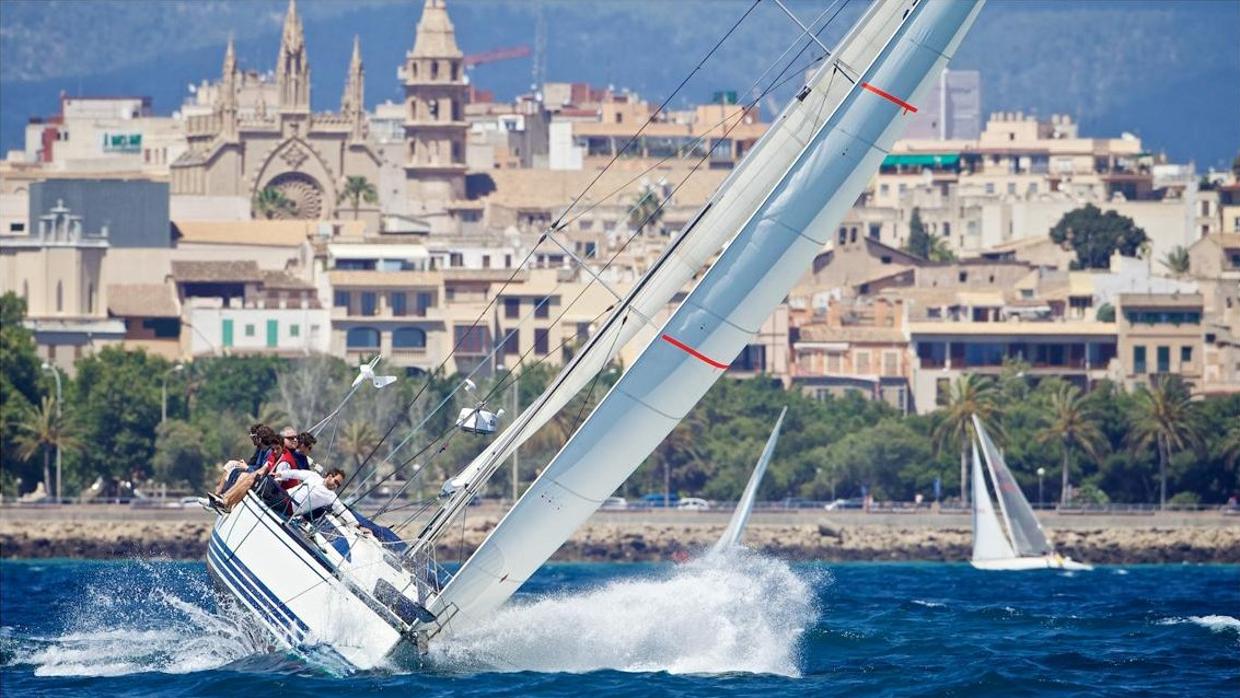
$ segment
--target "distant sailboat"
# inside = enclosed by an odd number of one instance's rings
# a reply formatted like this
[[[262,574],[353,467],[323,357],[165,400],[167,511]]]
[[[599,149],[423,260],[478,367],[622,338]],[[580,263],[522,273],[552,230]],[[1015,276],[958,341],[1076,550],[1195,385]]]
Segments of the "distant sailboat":
[[[719,553],[740,545],[740,540],[756,499],[756,494],[776,447],[783,420],[787,411],[786,406],[781,412],[734,512],[724,533],[711,549],[710,553]]]
[[[1092,566],[1072,560],[1055,552],[1045,535],[1032,509],[977,416],[972,415],[977,437],[972,446],[972,484],[974,541],[971,564],[978,569],[997,571],[1013,571],[1039,569],[1092,570]],[[984,473],[989,472],[997,497],[999,512],[995,511]],[[987,466],[984,472],[979,454],[979,442]]]

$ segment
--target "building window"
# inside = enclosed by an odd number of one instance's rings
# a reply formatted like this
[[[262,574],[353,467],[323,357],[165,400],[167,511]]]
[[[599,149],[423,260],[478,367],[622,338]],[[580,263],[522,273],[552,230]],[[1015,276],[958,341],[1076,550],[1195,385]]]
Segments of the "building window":
[[[1134,374],[1143,374],[1147,372],[1147,354],[1145,346],[1134,346],[1133,351],[1133,370]]]
[[[501,351],[503,354],[508,355],[516,356],[520,354],[519,343],[519,338],[520,334],[518,329],[515,328],[506,334]]]
[[[377,309],[377,298],[375,292],[367,291],[361,292],[361,315],[366,316],[375,316]]]
[[[858,351],[855,355],[856,362],[855,373],[861,375],[867,375],[871,373],[871,356],[869,351]]]
[[[454,329],[454,340],[457,354],[482,354],[487,352],[488,336],[486,328],[468,325],[456,325]]]
[[[1181,346],[1180,359],[1181,365],[1191,364],[1192,360],[1193,348],[1190,346]]]
[[[418,316],[425,316],[427,310],[434,306],[434,295],[430,292],[418,292],[416,296],[416,310]]]
[[[300,336],[300,324],[289,324],[289,336],[292,338],[296,338]]]
[[[380,335],[377,329],[365,327],[356,327],[348,330],[346,337],[346,345],[348,349],[378,349],[380,345]]]
[[[534,349],[536,354],[541,356],[547,354],[549,350],[549,334],[547,329],[536,329],[535,334]]]
[[[995,192],[995,187],[994,183],[985,183],[985,193],[992,196]]]
[[[25,232],[25,222],[11,222],[9,228],[9,233],[19,234]]]
[[[1166,346],[1160,346],[1156,348],[1157,366],[1157,373],[1170,373],[1170,348]]]
[[[389,299],[391,306],[393,316],[401,317],[407,315],[407,296],[405,292],[391,292]]]
[[[881,239],[881,224],[869,224],[869,231],[868,235],[870,239],[877,240]]]
[[[222,343],[225,348],[232,347],[234,343],[234,321],[231,319],[224,319],[222,322]]]
[[[350,294],[348,291],[338,290],[334,292],[333,306],[347,309],[350,305]]]
[[[590,322],[578,322],[576,326],[576,339],[581,342],[588,341],[590,329]]]
[[[463,254],[459,253],[450,253],[450,258],[449,263],[450,267],[456,268],[464,266],[463,259]]]
[[[414,327],[404,327],[393,330],[392,337],[392,345],[393,349],[424,349],[426,346],[426,334],[422,329]]]
[[[505,318],[511,319],[520,318],[520,299],[515,297],[506,297],[504,300],[504,304]]]
[[[59,281],[58,280],[56,290],[56,306],[57,312],[63,312],[63,282]]]
[[[958,280],[961,284],[967,282],[968,278],[968,272],[964,271],[960,271],[958,274]]]
[[[894,351],[885,351],[883,354],[883,375],[888,376],[894,376],[899,375],[898,364],[898,352]]]
[[[539,300],[538,304],[536,305],[534,314],[536,318],[548,318],[549,316],[550,305],[552,304],[552,297],[546,297]]]
[[[489,255],[482,255],[482,269],[489,269],[491,265],[491,259]]]

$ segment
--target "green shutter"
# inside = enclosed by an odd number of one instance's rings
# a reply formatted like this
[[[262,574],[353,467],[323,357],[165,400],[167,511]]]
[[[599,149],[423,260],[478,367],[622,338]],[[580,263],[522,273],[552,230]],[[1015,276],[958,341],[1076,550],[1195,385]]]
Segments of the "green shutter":
[[[277,348],[278,332],[278,320],[271,319],[267,321],[267,329],[266,344],[268,348]]]
[[[222,325],[223,347],[232,347],[234,340],[234,327],[233,320],[229,319],[224,319]]]

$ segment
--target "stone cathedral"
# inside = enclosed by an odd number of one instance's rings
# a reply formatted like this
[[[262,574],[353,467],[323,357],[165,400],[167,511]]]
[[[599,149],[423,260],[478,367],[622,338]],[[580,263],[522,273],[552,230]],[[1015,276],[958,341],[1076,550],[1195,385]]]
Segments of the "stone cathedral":
[[[238,70],[233,41],[227,45],[220,80],[214,87],[210,113],[188,116],[186,126],[189,150],[170,167],[173,194],[249,198],[253,203],[264,189],[278,190],[286,203],[277,210],[252,211],[254,217],[309,219],[353,218],[353,203],[340,195],[347,177],[359,176],[378,186],[381,166],[380,150],[370,135],[364,101],[364,71],[359,42],[356,38],[338,113],[313,113],[310,108],[310,67],[303,28],[294,0],[290,0],[274,72],[274,84]],[[467,126],[462,115],[468,89],[462,71],[462,58],[443,0],[426,0],[414,43],[401,70],[405,94],[405,132],[404,169],[411,211],[454,219],[456,210],[474,208],[465,199],[465,142]],[[361,217],[377,222],[379,206],[362,202],[359,211]]]

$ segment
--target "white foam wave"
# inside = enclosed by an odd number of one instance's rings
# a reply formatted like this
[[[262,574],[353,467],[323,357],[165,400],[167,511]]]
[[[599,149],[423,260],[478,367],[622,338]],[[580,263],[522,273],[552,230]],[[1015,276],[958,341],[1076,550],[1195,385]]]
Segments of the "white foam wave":
[[[802,578],[783,562],[741,550],[696,559],[661,576],[612,582],[585,593],[557,595],[505,607],[491,621],[431,647],[433,664],[459,670],[578,672],[608,669],[636,672],[665,672],[681,674],[764,673],[797,677],[799,639],[817,618],[812,581]]]
[[[141,672],[186,673],[214,669],[261,651],[257,636],[240,613],[214,614],[203,607],[211,590],[200,578],[141,563],[120,578],[93,580],[90,590],[71,611],[64,632],[53,637],[32,638],[17,652],[16,663],[33,665],[36,676],[115,676]]]
[[[945,603],[917,599],[913,599],[912,602],[913,604],[929,608],[940,608],[945,607]]]
[[[1173,625],[1189,623],[1203,627],[1217,633],[1232,631],[1240,633],[1240,619],[1225,615],[1208,615],[1206,616],[1194,616],[1162,619],[1158,624],[1163,625]]]

